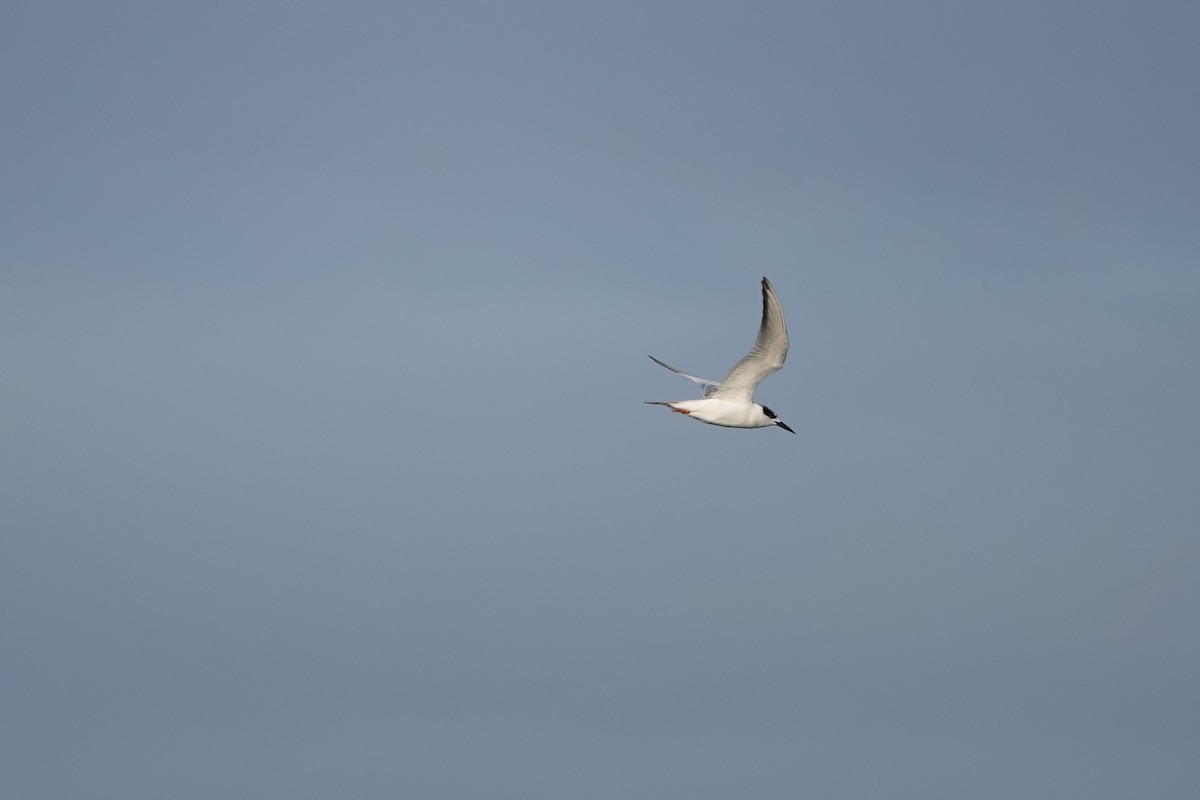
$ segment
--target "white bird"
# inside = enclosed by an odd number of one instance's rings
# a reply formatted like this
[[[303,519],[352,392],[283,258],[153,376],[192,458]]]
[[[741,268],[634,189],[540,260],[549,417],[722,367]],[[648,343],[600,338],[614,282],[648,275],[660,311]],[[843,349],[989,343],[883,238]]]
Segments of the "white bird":
[[[648,404],[667,406],[674,411],[706,423],[725,427],[754,428],[777,426],[789,432],[796,433],[767,407],[753,401],[753,395],[759,383],[766,377],[781,368],[785,362],[789,346],[789,339],[781,306],[771,283],[765,276],[762,281],[763,313],[756,342],[747,355],[740,360],[720,383],[685,373],[652,356],[652,360],[664,367],[701,385],[703,399],[665,402],[647,400]]]

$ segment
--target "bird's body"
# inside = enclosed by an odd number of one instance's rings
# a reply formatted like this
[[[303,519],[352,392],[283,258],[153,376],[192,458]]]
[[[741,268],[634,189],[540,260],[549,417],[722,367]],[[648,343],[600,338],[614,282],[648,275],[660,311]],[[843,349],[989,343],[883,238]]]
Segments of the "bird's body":
[[[679,413],[685,414],[703,422],[725,427],[746,428],[768,427],[777,423],[765,413],[762,406],[756,403],[742,403],[713,398],[666,402],[648,401],[648,404],[664,405]]]
[[[648,400],[649,404],[663,405],[705,423],[726,427],[753,428],[776,426],[793,433],[770,409],[753,401],[754,390],[763,379],[783,366],[787,355],[789,340],[781,306],[770,282],[764,277],[762,281],[763,310],[762,319],[755,345],[746,356],[737,363],[720,383],[685,373],[651,356],[656,363],[699,384],[703,395],[703,399],[664,402]]]

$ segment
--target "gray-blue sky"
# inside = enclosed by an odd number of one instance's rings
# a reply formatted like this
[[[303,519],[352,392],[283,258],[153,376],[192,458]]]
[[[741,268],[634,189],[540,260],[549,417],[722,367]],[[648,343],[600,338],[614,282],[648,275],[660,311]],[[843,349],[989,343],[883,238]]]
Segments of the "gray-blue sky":
[[[4,522],[0,606],[5,654],[0,789],[12,797],[779,797],[1185,797],[1200,782],[1199,367],[1197,11],[1192,3],[206,3],[8,3],[0,19],[0,261],[0,493]],[[793,341],[789,363],[759,393],[799,434],[711,429],[640,403],[689,396],[692,389],[643,355],[717,377],[751,344],[763,274],[782,296]]]

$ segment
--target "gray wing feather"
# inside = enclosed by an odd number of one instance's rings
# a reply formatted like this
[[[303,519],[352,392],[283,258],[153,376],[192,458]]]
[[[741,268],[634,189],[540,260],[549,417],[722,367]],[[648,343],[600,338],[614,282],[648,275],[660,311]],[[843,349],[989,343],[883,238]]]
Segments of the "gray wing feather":
[[[763,312],[756,343],[745,357],[736,364],[712,395],[718,398],[746,402],[750,401],[757,386],[764,378],[782,367],[786,359],[789,346],[789,339],[781,306],[771,283],[764,276],[762,284]]]
[[[675,373],[687,378],[693,381],[701,386],[702,396],[706,398],[712,395],[718,388],[719,384],[715,381],[710,380],[689,374],[671,366],[653,356],[648,356],[656,363]]]

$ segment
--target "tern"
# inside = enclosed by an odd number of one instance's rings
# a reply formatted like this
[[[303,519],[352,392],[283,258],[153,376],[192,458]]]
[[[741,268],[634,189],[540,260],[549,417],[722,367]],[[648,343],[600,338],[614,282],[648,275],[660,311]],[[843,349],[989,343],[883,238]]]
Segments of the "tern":
[[[784,366],[789,346],[789,339],[781,306],[773,287],[767,277],[762,277],[762,318],[756,341],[749,353],[738,362],[720,383],[683,372],[654,357],[648,356],[658,364],[700,385],[703,399],[676,401],[645,401],[649,404],[669,407],[672,411],[712,425],[737,428],[759,428],[776,426],[794,434],[793,430],[776,416],[769,408],[753,401],[753,394],[761,381]]]

